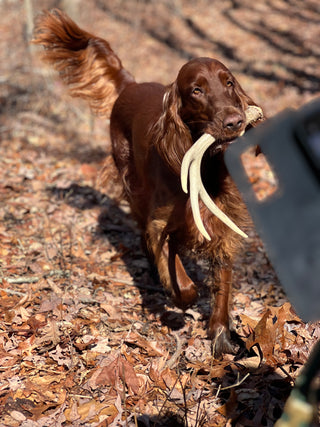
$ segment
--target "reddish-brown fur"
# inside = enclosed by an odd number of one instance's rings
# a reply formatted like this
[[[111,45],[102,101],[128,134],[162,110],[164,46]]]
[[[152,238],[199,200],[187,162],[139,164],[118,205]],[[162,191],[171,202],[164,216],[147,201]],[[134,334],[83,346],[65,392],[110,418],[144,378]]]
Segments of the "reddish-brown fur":
[[[210,259],[215,271],[215,301],[209,322],[209,335],[213,340],[217,353],[233,351],[229,331],[229,303],[231,288],[233,258],[240,246],[242,239],[208,211],[204,205],[200,203],[202,219],[212,241],[205,240],[195,225],[190,206],[189,198],[181,189],[179,173],[183,156],[190,146],[205,132],[213,135],[218,141],[205,155],[202,166],[202,178],[208,192],[218,206],[241,228],[246,227],[247,219],[245,207],[226,169],[223,158],[223,152],[230,141],[236,138],[245,127],[245,110],[247,106],[256,104],[245,93],[229,70],[217,60],[208,58],[193,59],[183,66],[174,82],[166,87],[157,83],[136,83],[134,79],[125,69],[107,42],[82,30],[69,17],[57,10],[40,15],[36,24],[35,42],[45,47],[44,59],[53,64],[69,87],[72,95],[88,99],[92,107],[100,113],[108,114],[112,105],[110,126],[114,160],[121,176],[126,196],[130,204],[132,212],[141,229],[147,250],[157,267],[162,284],[170,292],[177,306],[185,308],[192,304],[197,296],[196,286],[188,276],[182,264],[179,253],[185,249]],[[223,146],[215,151],[216,145]]]

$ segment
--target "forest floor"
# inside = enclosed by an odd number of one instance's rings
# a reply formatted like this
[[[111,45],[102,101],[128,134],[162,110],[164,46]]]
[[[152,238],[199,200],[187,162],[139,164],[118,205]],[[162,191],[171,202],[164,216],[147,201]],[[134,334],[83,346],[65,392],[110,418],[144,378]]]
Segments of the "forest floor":
[[[41,63],[38,50],[29,46],[30,21],[23,0],[0,0],[0,266],[0,426],[186,426],[272,426],[282,413],[284,403],[320,332],[319,323],[304,323],[294,312],[280,284],[257,232],[253,229],[234,267],[234,296],[232,310],[235,329],[244,343],[237,354],[214,359],[206,333],[209,305],[207,286],[199,284],[199,301],[184,313],[175,307],[159,285],[153,281],[146,258],[140,246],[139,232],[126,203],[118,200],[119,188],[114,180],[102,189],[96,184],[103,162],[109,161],[111,174],[115,173],[111,159],[108,122],[92,115],[86,104],[70,98],[56,75]],[[217,57],[232,70],[245,90],[270,117],[289,107],[297,108],[319,95],[320,71],[320,7],[317,0],[284,0],[239,1],[185,0],[164,1],[104,0],[45,1],[34,0],[32,13],[36,14],[43,9],[64,6],[80,26],[108,40],[126,68],[140,81],[172,82],[183,63],[195,56]],[[193,267],[199,283],[208,271],[204,263]]]

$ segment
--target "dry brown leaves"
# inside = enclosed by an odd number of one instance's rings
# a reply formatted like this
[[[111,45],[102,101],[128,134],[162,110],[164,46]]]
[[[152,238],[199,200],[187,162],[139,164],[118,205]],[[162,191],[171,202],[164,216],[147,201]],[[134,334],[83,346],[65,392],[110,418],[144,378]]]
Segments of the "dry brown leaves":
[[[259,240],[253,234],[246,247],[246,255],[242,254],[235,271],[237,287],[233,310],[237,332],[244,343],[236,357],[227,355],[221,360],[213,359],[209,342],[206,338],[206,323],[209,307],[207,290],[202,287],[199,305],[185,314],[174,308],[150,277],[147,264],[139,246],[139,235],[124,205],[117,205],[93,188],[98,166],[77,161],[67,156],[56,161],[51,155],[42,156],[45,141],[39,137],[30,140],[27,135],[3,139],[1,145],[2,169],[1,191],[2,197],[0,234],[1,238],[0,257],[2,268],[1,296],[0,369],[2,420],[5,425],[50,425],[54,422],[72,425],[133,425],[168,425],[172,422],[193,426],[209,425],[224,425],[231,420],[239,425],[271,425],[280,414],[285,400],[319,333],[318,325],[305,324],[296,316],[282,293]],[[197,266],[197,275],[206,273],[206,266]]]
[[[237,355],[217,360],[212,357],[210,343],[206,337],[206,323],[209,313],[207,286],[200,286],[200,297],[196,306],[184,313],[174,307],[151,277],[147,262],[140,248],[139,234],[125,204],[112,200],[118,189],[111,181],[102,194],[94,185],[104,160],[108,135],[104,122],[92,118],[86,107],[69,99],[60,84],[37,74],[38,62],[33,58],[32,68],[23,37],[22,2],[0,2],[7,12],[0,15],[3,29],[1,63],[4,68],[1,78],[0,167],[0,425],[9,426],[176,426],[271,426],[280,415],[287,396],[314,343],[320,336],[319,324],[304,324],[293,311],[280,286],[259,239],[252,233],[235,267],[233,314],[235,329],[242,341]],[[137,59],[137,55],[163,55],[161,77],[170,82],[172,69],[177,70],[188,53],[207,54],[213,47],[228,64],[227,53],[235,53],[231,61],[258,98],[263,99],[269,112],[306,101],[308,84],[300,75],[301,61],[296,61],[296,44],[285,46],[291,40],[288,25],[294,20],[307,27],[308,32],[298,31],[305,36],[305,59],[313,70],[312,49],[317,47],[312,17],[317,14],[311,0],[305,2],[305,10],[300,16],[293,1],[290,7],[283,1],[249,3],[232,2],[235,8],[231,10],[226,2],[216,2],[216,7],[205,8],[207,2],[174,2],[175,6],[165,2],[137,3],[138,16],[130,9],[129,2],[98,2],[90,0],[91,10],[83,8],[82,20],[95,23],[101,30],[107,26],[111,40],[117,51],[127,51],[126,64],[130,70],[158,77],[160,70],[159,61],[149,61],[145,68]],[[199,283],[208,271],[205,265],[192,266],[192,273]],[[254,32],[255,26],[271,7],[270,28],[265,26]],[[253,183],[260,181],[262,165],[251,165]],[[284,10],[289,21],[280,21],[283,33],[271,31]],[[225,51],[222,36],[227,30],[234,36],[228,42],[236,44]],[[258,190],[263,196],[270,173],[265,171]],[[165,43],[162,26],[171,30],[171,46]],[[49,0],[41,3],[40,8],[54,6]],[[256,57],[256,45],[266,56]],[[114,173],[109,162],[108,172],[111,177]],[[237,56],[237,52],[243,56],[243,64]],[[264,65],[268,72],[261,76]],[[154,15],[159,25],[155,28]]]

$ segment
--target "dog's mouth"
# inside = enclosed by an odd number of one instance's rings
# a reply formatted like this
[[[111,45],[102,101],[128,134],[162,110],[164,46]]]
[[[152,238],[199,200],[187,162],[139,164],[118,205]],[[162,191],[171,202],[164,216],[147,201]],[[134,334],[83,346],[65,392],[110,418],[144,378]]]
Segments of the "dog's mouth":
[[[195,144],[203,134],[208,134],[213,137],[213,141],[210,146],[210,150],[212,154],[217,153],[221,151],[224,152],[227,147],[235,142],[239,137],[243,136],[245,132],[254,126],[256,122],[258,122],[264,119],[263,113],[261,108],[257,106],[253,105],[249,105],[245,111],[244,118],[242,125],[237,130],[233,130],[223,129],[217,130],[216,126],[212,123],[208,124],[197,137],[194,143]]]
[[[200,145],[198,141],[202,138],[203,135],[207,135],[211,137],[211,144],[209,143],[207,148],[211,156],[213,156],[220,153],[224,153],[229,145],[235,143],[238,137],[244,134],[244,131],[236,134],[235,133],[231,136],[223,135],[219,134],[219,138],[216,131],[212,131],[210,128],[206,128],[195,140],[191,148],[196,153],[199,149]],[[192,148],[193,147],[199,147],[197,148]]]
[[[246,120],[245,127],[239,131],[237,135],[230,138],[219,140],[209,133],[204,133],[190,148],[185,154],[181,166],[181,184],[184,192],[188,194],[188,178],[189,182],[190,202],[195,223],[201,233],[206,239],[211,240],[210,236],[204,226],[201,218],[199,204],[199,197],[210,211],[218,218],[234,231],[243,237],[248,237],[245,233],[237,227],[232,220],[219,209],[208,194],[201,180],[201,165],[202,157],[209,147],[216,152],[221,151],[236,140],[237,137],[242,136],[247,128],[256,122],[263,119],[263,113],[261,108],[256,106],[248,106],[246,113]]]
[[[212,155],[213,154],[220,152],[224,152],[228,146],[234,143],[240,135],[240,134],[236,136],[237,137],[222,139],[218,139],[213,142],[212,143],[209,148]],[[211,133],[210,135],[214,138],[214,137]]]
[[[210,150],[211,154],[214,154],[220,152],[224,152],[228,146],[236,142],[238,138],[244,135],[246,131],[250,129],[252,126],[252,122],[248,123],[247,121],[246,124],[240,128],[237,132],[234,132],[231,134],[221,137],[221,132],[218,139],[217,134],[217,133],[209,128],[204,132],[210,135],[214,138],[214,140],[210,146]],[[256,120],[260,120],[260,118]]]

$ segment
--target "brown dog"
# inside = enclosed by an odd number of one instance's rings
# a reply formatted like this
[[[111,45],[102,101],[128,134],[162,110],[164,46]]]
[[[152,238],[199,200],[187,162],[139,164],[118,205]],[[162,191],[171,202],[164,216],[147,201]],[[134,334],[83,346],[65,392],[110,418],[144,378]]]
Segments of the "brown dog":
[[[249,105],[256,105],[243,90],[231,72],[219,61],[209,58],[199,58],[191,60],[182,67],[175,81],[168,87],[158,83],[136,83],[133,77],[125,69],[107,42],[80,29],[68,16],[57,10],[40,15],[36,24],[35,43],[45,46],[44,58],[58,70],[62,78],[69,86],[72,95],[87,99],[95,110],[107,114],[112,106],[110,126],[114,160],[121,176],[126,196],[130,204],[132,212],[140,227],[149,253],[157,267],[162,284],[170,292],[177,306],[185,308],[192,304],[197,296],[196,286],[186,273],[179,256],[180,251],[185,249],[210,259],[215,271],[215,301],[209,322],[209,336],[214,340],[216,353],[233,351],[229,330],[229,304],[233,258],[240,246],[242,238],[222,222],[200,201],[201,218],[211,240],[205,239],[196,226],[193,218],[188,195],[182,191],[179,177],[182,160],[186,152],[199,137],[205,133],[212,135],[216,141],[203,158],[201,170],[202,181],[213,202],[241,228],[247,224],[246,209],[229,175],[222,156],[228,144],[247,129],[245,112]]]

